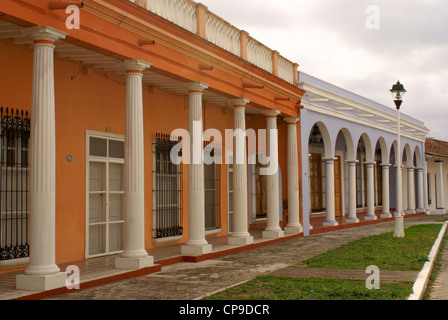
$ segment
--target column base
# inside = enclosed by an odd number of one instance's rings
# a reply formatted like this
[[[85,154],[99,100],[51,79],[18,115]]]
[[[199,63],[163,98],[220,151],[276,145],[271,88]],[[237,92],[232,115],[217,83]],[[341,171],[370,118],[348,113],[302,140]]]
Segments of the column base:
[[[187,256],[200,256],[207,253],[211,253],[212,251],[212,245],[210,244],[205,244],[203,245],[183,245],[181,248],[181,254]]]
[[[355,217],[348,217],[345,222],[348,223],[359,223],[359,218]]]
[[[327,220],[323,222],[323,226],[337,226],[338,224],[339,223],[335,220]]]
[[[399,217],[402,216],[400,217],[404,216],[404,212],[402,210],[401,215],[399,212],[395,211],[394,213],[394,217]]]
[[[31,275],[23,274],[17,275],[16,280],[16,288],[18,289],[38,291],[45,291],[58,288],[65,287],[66,285],[67,273],[63,272],[58,272],[58,273],[47,275]]]
[[[252,244],[253,242],[253,238],[252,236],[240,237],[235,237],[229,236],[228,239],[228,245],[242,246]]]
[[[377,216],[375,215],[366,215],[364,218],[364,220],[377,220]]]
[[[384,212],[380,214],[380,217],[383,218],[391,218],[392,216],[392,214],[388,212]]]
[[[437,208],[435,212],[435,214],[439,214],[441,215],[445,214],[445,208]]]
[[[303,232],[303,226],[286,226],[284,229],[284,233],[287,234],[299,234]]]
[[[416,213],[416,210],[414,209],[408,209],[407,211],[406,209],[406,214],[412,214]]]
[[[280,238],[284,236],[284,231],[282,230],[264,230],[262,233],[262,238],[267,239],[273,239]]]
[[[115,262],[115,268],[120,269],[136,270],[155,265],[154,264],[154,260],[153,256],[148,256],[137,258],[127,258],[119,256],[120,257],[116,257]]]

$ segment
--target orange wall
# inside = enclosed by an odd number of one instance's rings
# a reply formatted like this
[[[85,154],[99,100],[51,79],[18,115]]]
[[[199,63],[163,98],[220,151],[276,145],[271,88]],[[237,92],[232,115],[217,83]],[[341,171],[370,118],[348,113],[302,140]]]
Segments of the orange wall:
[[[124,135],[125,99],[125,77],[105,73],[99,69],[88,69],[87,74],[80,72],[80,65],[70,60],[55,58],[56,140],[56,263],[79,260],[85,258],[86,224],[86,129]],[[145,153],[145,207],[146,249],[154,246],[152,239],[152,142],[157,132],[168,134],[173,130],[179,128],[188,129],[188,97],[169,93],[159,89],[151,88],[145,85],[143,89]],[[0,45],[0,104],[4,107],[16,107],[30,109],[31,102],[32,68],[32,50],[27,46],[12,45],[9,41],[1,40]],[[204,119],[204,129],[214,128],[219,129],[225,144],[225,129],[233,129],[233,110],[229,108],[222,108],[210,103],[205,103],[203,111]],[[225,156],[223,151],[221,171],[221,231],[218,235],[228,234],[227,204],[227,168]],[[286,151],[286,126],[280,118],[278,122],[279,134],[279,160],[282,171],[282,181],[283,199],[287,198]],[[188,235],[188,203],[187,166],[183,167],[183,207],[184,235],[181,242],[186,242]],[[262,129],[266,128],[266,120],[264,116],[249,116],[247,122],[247,128]],[[69,163],[65,158],[69,153],[74,160]]]

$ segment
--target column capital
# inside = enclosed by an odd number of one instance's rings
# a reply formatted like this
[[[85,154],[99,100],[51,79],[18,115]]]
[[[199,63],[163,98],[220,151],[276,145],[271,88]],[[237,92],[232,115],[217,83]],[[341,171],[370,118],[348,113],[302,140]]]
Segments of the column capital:
[[[143,70],[148,69],[151,67],[151,64],[147,62],[142,60],[138,60],[130,59],[131,60],[127,60],[123,61],[123,65],[124,69],[128,72],[137,71],[141,73]]]
[[[368,167],[372,167],[377,163],[373,161],[374,162],[365,162],[365,165]]]
[[[30,28],[24,29],[22,30],[22,34],[26,36],[31,38],[34,42],[39,41],[48,41],[52,43],[60,39],[64,39],[66,37],[67,33],[64,32],[54,28],[47,26],[36,26]]]
[[[338,158],[333,157],[329,157],[327,158],[322,158],[323,161],[327,163],[327,162],[329,163],[333,162]]]
[[[297,124],[300,119],[301,118],[295,117],[287,117],[283,119],[285,120],[284,121],[289,125],[293,125]]]
[[[240,97],[242,98],[237,98],[229,99],[229,103],[234,107],[245,107],[246,104],[250,103],[250,100],[245,98]]]
[[[268,110],[265,110],[262,112],[265,116],[270,117],[278,117],[276,116],[280,114],[280,111],[272,109]]]
[[[387,164],[382,164],[380,165],[384,168],[389,169],[389,167],[392,165],[385,163]]]
[[[360,161],[358,160],[347,160],[345,161],[349,164],[347,165],[354,165]]]
[[[189,82],[191,83],[186,83],[185,86],[189,91],[190,93],[195,92],[201,92],[209,87],[209,85],[202,82]]]

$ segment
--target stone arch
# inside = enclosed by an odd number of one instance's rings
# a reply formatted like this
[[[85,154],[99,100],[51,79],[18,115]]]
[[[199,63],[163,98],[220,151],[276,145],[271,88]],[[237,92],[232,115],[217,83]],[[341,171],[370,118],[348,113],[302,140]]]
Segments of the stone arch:
[[[350,132],[347,128],[341,128],[339,131],[337,136],[339,136],[341,133],[345,141],[346,150],[345,150],[347,154],[347,160],[355,160],[356,158],[354,147],[353,140],[352,136]]]
[[[323,122],[319,121],[313,125],[313,126],[310,132],[308,141],[308,145],[310,145],[310,142],[314,139],[316,140],[312,141],[317,143],[315,144],[319,144],[321,143],[323,144],[324,152],[324,158],[328,158],[333,157],[333,152],[332,148],[331,137],[327,128]],[[318,131],[316,129],[317,127]]]
[[[405,157],[406,159],[406,165],[408,168],[413,167],[413,154],[411,151],[411,149],[408,143],[406,143],[403,149],[402,160],[403,162]]]
[[[387,145],[385,140],[383,137],[379,137],[377,141],[377,147],[378,145],[381,151],[381,159],[382,163],[380,164],[389,164],[388,158],[389,160],[389,155]]]
[[[422,161],[422,154],[419,147],[420,146],[416,146],[414,150],[414,163],[415,167],[420,168],[424,167],[423,166]]]
[[[358,146],[362,138],[365,150],[366,162],[373,162],[374,158],[373,150],[370,138],[366,133],[363,133],[358,140]]]

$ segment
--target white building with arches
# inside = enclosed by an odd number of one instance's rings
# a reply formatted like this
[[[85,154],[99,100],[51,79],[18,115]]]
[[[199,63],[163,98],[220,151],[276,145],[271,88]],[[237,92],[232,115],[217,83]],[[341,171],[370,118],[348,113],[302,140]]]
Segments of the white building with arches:
[[[314,217],[325,217],[323,226],[335,226],[341,223],[357,223],[361,220],[375,220],[379,218],[392,217],[396,208],[396,176],[397,166],[396,159],[397,139],[396,110],[385,106],[299,71],[298,84],[306,93],[302,99],[301,122],[301,134],[303,218],[304,234],[308,235],[312,228]],[[427,212],[427,191],[425,160],[425,137],[428,132],[425,123],[401,113],[401,131],[400,148],[402,175],[402,207],[405,214],[420,212]]]

